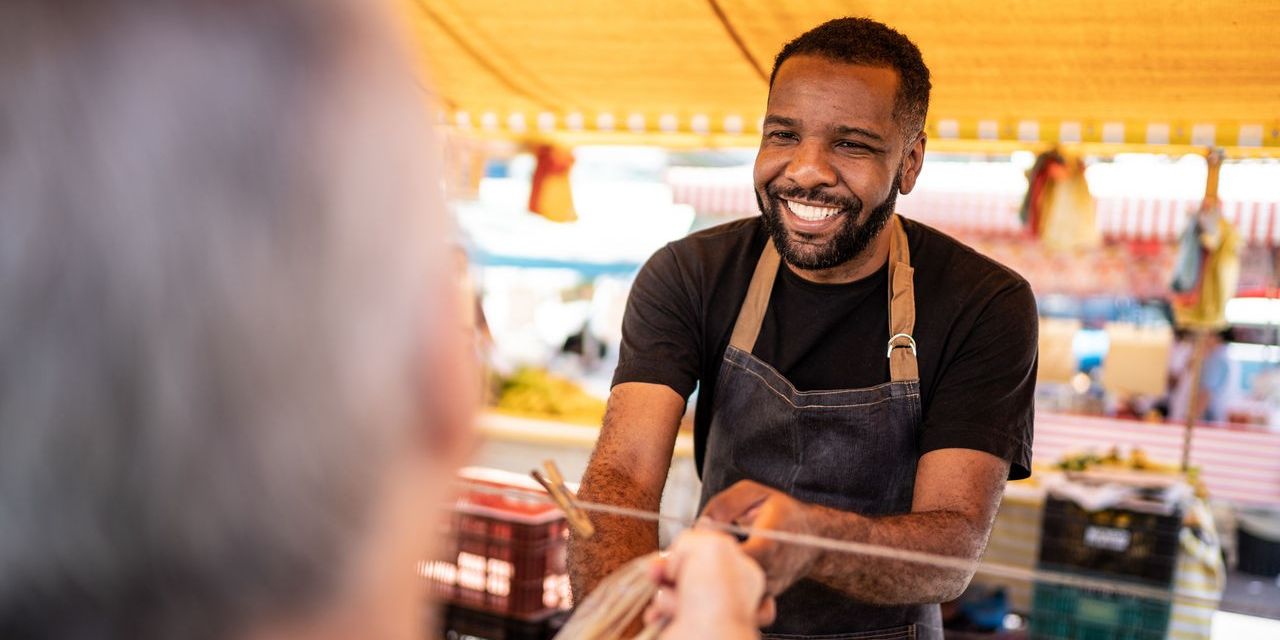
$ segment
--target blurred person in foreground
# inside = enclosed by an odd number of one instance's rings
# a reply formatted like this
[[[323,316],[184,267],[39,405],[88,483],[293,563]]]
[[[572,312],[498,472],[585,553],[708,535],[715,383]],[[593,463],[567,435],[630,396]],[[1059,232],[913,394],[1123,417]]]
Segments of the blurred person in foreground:
[[[451,279],[446,224],[424,99],[391,13],[362,0],[196,1],[189,2],[13,0],[0,5],[0,434],[0,639],[415,638],[424,636],[424,584],[413,568],[438,544],[438,506],[446,501],[453,472],[471,446],[472,389]],[[760,574],[745,556],[700,554],[688,567],[716,575],[724,567]],[[745,617],[760,592],[747,583],[731,585]],[[679,549],[723,544],[694,538]]]

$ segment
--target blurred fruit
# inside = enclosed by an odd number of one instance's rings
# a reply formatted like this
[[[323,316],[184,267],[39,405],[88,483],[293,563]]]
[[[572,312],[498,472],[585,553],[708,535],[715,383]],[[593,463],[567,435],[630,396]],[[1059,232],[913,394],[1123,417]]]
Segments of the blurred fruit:
[[[602,423],[606,405],[605,401],[586,392],[576,383],[538,368],[522,368],[502,381],[496,408],[501,412],[530,417],[551,419],[598,426]]]

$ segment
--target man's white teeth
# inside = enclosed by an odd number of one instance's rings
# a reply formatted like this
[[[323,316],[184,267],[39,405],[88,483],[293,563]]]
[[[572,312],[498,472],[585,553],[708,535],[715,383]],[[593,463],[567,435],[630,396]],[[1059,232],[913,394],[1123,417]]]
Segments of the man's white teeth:
[[[838,213],[840,209],[833,207],[825,207],[808,205],[790,201],[786,201],[790,211],[805,221],[819,221],[830,217]]]

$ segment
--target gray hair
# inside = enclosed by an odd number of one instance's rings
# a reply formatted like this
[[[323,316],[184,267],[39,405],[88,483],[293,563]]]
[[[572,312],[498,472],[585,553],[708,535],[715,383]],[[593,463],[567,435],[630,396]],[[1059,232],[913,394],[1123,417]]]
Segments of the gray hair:
[[[7,0],[0,5],[0,638],[216,638],[240,632],[257,621],[310,610],[340,585],[348,551],[364,530],[379,465],[431,421],[427,374],[429,319],[440,315],[444,231],[435,166],[409,149],[430,131],[410,67],[390,49],[386,16],[367,11],[366,0],[201,1]]]

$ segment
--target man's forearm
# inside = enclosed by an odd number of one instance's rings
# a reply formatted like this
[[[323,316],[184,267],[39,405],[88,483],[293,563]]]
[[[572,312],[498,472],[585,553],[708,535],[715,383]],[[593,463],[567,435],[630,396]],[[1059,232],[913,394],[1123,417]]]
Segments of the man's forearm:
[[[821,536],[873,545],[885,550],[903,550],[943,556],[964,562],[967,568],[924,563],[895,558],[825,550],[817,559],[808,576],[861,601],[874,604],[893,605],[943,602],[956,598],[967,585],[985,545],[989,526],[975,525],[971,518],[959,512],[942,510],[873,518],[809,504],[812,531]]]
[[[658,550],[658,532],[657,523],[630,517],[605,515],[597,512],[590,515],[597,533],[588,541],[570,537],[567,562],[575,602],[580,602],[600,581],[630,559]],[[650,495],[631,480],[624,470],[592,464],[584,476],[579,493],[580,500],[658,512],[661,495]]]
[[[635,382],[619,384],[612,389],[600,435],[580,487],[579,496],[582,500],[658,512],[679,421],[684,409],[684,398],[667,386]],[[581,602],[600,580],[631,559],[658,550],[657,523],[630,518],[604,515],[597,512],[590,515],[597,533],[589,540],[570,539],[568,565],[575,601]]]

